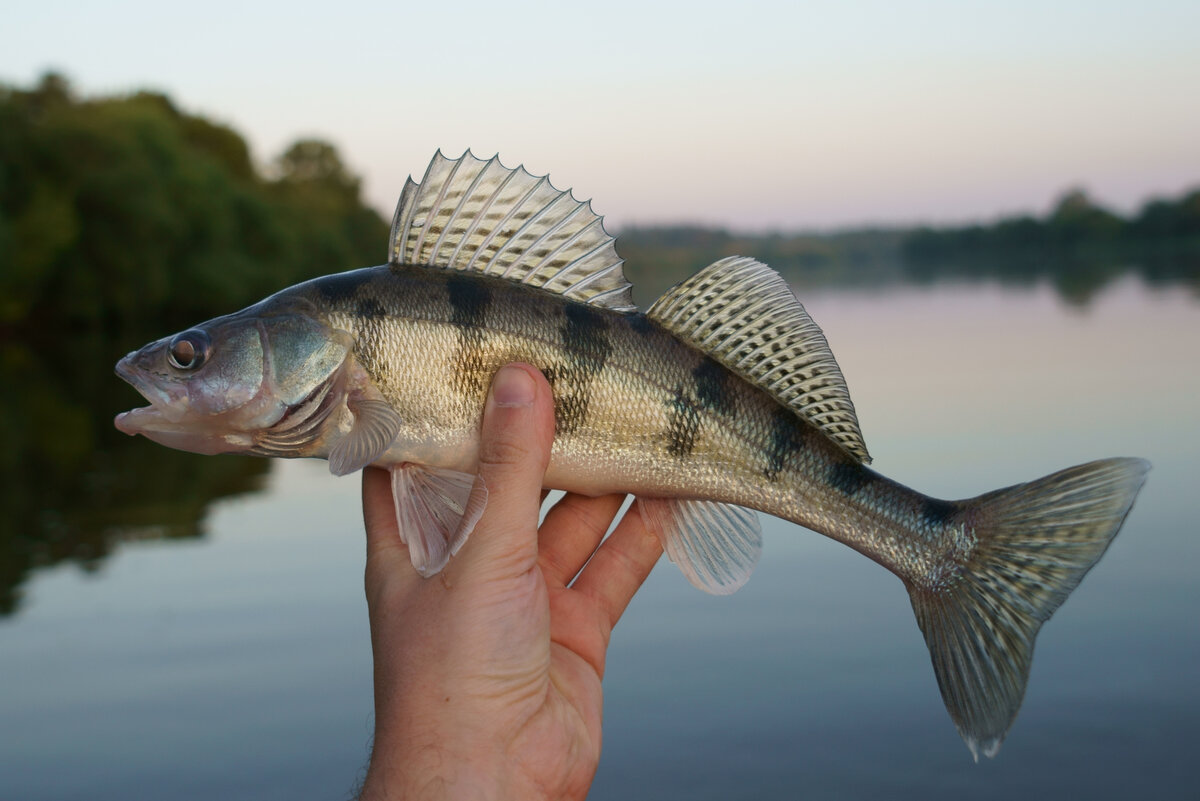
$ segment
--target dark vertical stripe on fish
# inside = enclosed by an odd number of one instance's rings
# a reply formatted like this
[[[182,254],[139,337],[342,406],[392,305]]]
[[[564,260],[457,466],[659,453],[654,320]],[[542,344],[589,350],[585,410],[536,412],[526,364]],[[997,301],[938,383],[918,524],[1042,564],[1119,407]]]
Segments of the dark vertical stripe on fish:
[[[766,466],[763,472],[765,477],[771,481],[777,481],[794,453],[803,445],[803,431],[795,415],[787,409],[777,407],[772,418],[766,457]]]
[[[355,312],[356,316],[363,319],[374,320],[386,316],[387,312],[383,305],[376,299],[372,297],[368,297],[359,300],[355,308]]]
[[[674,396],[668,403],[668,422],[665,436],[668,452],[677,457],[687,456],[693,451],[697,443],[703,411],[711,411],[724,416],[732,415],[735,410],[734,397],[730,388],[732,373],[710,357],[704,357],[691,372],[691,386],[677,386]]]
[[[686,394],[683,388],[678,387],[673,398],[669,403],[668,424],[665,434],[668,452],[675,457],[687,457],[695,447],[700,421],[699,413],[695,403]]]
[[[872,481],[872,474],[860,465],[849,463],[837,463],[830,467],[827,478],[832,487],[848,496],[852,496],[856,494]]]
[[[473,399],[483,391],[490,378],[483,357],[483,346],[486,335],[485,321],[488,309],[492,301],[491,291],[483,282],[464,275],[450,274],[447,278],[447,289],[451,312],[451,323],[456,326],[458,334],[458,344],[452,356],[452,368],[460,396]]]
[[[932,498],[925,498],[921,512],[923,522],[930,528],[939,528],[947,524],[955,513],[957,508],[955,503]]]
[[[642,313],[635,313],[628,315],[627,319],[631,329],[639,334],[645,335],[651,333],[656,329],[649,317]]]
[[[324,299],[334,305],[346,305],[355,298],[359,287],[373,278],[375,274],[371,268],[367,268],[323,277],[314,282],[317,289]]]
[[[733,414],[735,405],[733,395],[730,390],[730,382],[733,376],[729,370],[710,357],[705,357],[692,372],[695,389],[695,397],[702,409],[711,410],[723,415]]]
[[[566,362],[550,368],[554,375],[556,434],[572,433],[585,423],[589,409],[593,380],[603,368],[613,350],[608,331],[609,323],[607,317],[591,306],[575,302],[567,302],[564,307],[564,321],[560,329],[560,334]]]

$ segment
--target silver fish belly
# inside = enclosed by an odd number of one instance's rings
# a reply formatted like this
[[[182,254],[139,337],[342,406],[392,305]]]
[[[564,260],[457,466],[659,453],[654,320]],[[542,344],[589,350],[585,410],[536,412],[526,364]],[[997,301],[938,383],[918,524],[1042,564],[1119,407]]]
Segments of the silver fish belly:
[[[437,154],[420,183],[407,183],[393,222],[389,264],[319,278],[282,291],[247,309],[148,345],[122,360],[117,368],[152,404],[117,417],[118,428],[185,450],[326,458],[336,475],[378,464],[391,470],[400,531],[421,574],[437,574],[468,538],[486,503],[486,488],[476,484],[479,418],[493,374],[506,363],[526,361],[545,373],[555,397],[555,438],[546,486],[587,494],[632,493],[640,513],[690,582],[711,593],[733,592],[750,577],[763,545],[754,510],[781,517],[843,542],[897,574],[907,587],[948,711],[974,755],[996,753],[1022,702],[1035,635],[1117,535],[1150,466],[1140,459],[1111,459],[1073,467],[1032,482],[960,501],[939,501],[873,472],[846,384],[824,336],[778,275],[752,258],[724,258],[669,291],[643,314],[635,309],[612,241],[590,208],[540,178],[467,153],[455,160]]]

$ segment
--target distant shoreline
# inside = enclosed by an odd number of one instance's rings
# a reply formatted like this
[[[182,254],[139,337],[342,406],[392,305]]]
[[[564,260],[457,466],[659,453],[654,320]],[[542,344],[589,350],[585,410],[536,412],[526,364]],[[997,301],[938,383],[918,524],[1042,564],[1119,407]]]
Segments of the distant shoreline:
[[[1068,190],[1045,217],[1017,216],[986,224],[939,227],[871,227],[827,233],[747,234],[714,227],[690,226],[627,227],[619,233],[619,250],[627,260],[627,273],[643,291],[638,300],[644,304],[668,287],[719,258],[730,255],[750,255],[772,266],[796,285],[875,285],[899,282],[926,282],[948,278],[1022,284],[1049,279],[1067,299],[1081,302],[1117,276],[1134,271],[1153,284],[1182,283],[1200,287],[1200,187],[1174,198],[1150,200],[1136,213],[1125,218],[1095,203],[1081,190]]]

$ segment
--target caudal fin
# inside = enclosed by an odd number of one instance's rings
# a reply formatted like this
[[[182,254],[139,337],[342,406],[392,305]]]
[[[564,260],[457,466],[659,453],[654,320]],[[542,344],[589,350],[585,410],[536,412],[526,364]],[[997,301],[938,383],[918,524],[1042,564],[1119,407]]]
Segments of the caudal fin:
[[[909,586],[913,607],[930,652],[939,687],[950,715],[975,758],[995,755],[1021,704],[1030,668],[1035,638],[1039,630],[1104,553],[1128,513],[1151,465],[1142,459],[1121,458],[1099,461],[1067,469],[1035,481],[989,493],[956,505],[969,537],[972,533],[976,543],[954,581],[938,589]]]

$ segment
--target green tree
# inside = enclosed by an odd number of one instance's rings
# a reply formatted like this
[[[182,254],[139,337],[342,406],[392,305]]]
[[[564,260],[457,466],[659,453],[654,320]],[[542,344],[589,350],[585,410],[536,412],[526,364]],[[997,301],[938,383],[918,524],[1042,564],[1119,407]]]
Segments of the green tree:
[[[127,96],[77,100],[62,76],[48,75],[33,90],[0,89],[0,325],[21,328],[52,323],[76,328],[112,331],[162,322],[168,327],[236,309],[298,280],[379,261],[386,239],[387,224],[360,200],[360,181],[345,168],[332,145],[314,140],[301,140],[278,159],[278,179],[268,179],[255,170],[245,141],[232,129],[181,111],[163,94],[143,92]]]

